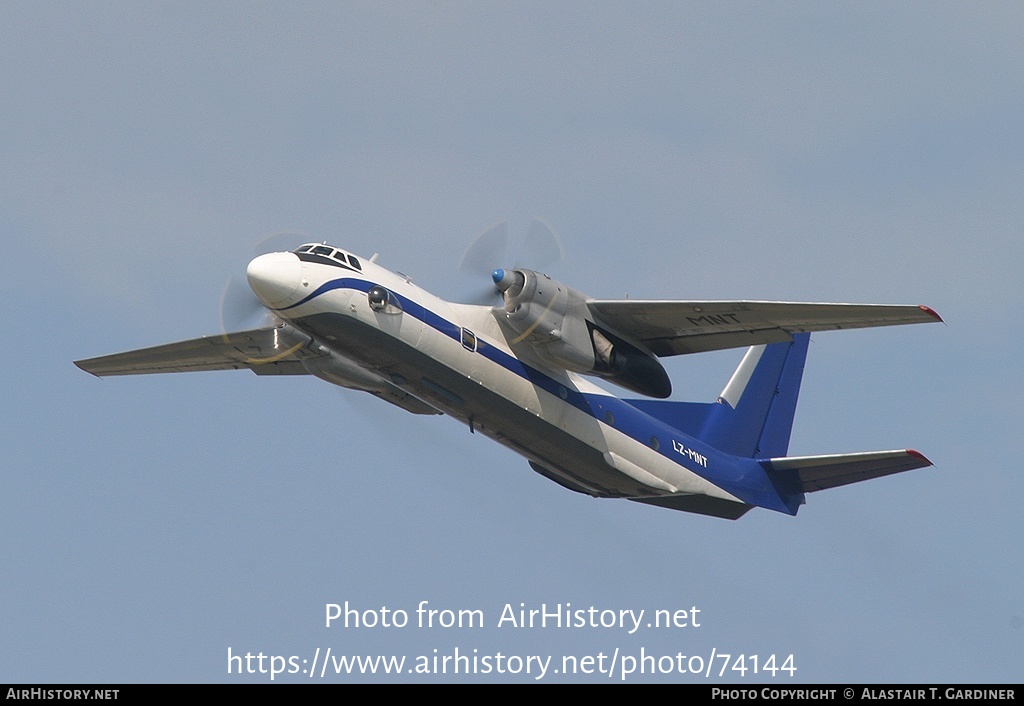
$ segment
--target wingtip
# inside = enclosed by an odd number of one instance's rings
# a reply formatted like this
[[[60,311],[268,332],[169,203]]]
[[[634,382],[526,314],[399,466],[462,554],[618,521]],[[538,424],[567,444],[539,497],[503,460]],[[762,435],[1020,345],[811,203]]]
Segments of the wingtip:
[[[944,323],[944,321],[940,315],[933,309],[925,305],[919,305],[919,309],[932,317],[939,322]]]
[[[916,450],[912,449],[906,449],[905,452],[909,455],[919,459],[929,466],[935,465],[925,456],[920,452]]]
[[[89,361],[84,359],[77,361],[73,361],[74,365],[84,372],[88,373],[93,376],[98,378],[101,377],[84,365]]]

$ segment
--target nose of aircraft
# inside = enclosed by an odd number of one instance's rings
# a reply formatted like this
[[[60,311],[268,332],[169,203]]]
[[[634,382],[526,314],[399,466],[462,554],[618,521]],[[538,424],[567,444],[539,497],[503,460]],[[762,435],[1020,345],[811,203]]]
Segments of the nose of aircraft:
[[[253,291],[265,305],[271,308],[279,309],[294,303],[294,296],[300,285],[302,277],[302,269],[301,262],[295,254],[286,252],[279,252],[258,256],[248,264],[246,273],[249,285]]]

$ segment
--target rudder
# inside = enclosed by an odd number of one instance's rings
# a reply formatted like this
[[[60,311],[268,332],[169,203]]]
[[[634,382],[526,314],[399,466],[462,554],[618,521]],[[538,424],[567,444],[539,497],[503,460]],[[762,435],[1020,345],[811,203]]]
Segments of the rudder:
[[[793,334],[793,341],[754,346],[749,349],[716,403],[712,405],[699,435],[701,440],[725,452],[748,458],[765,458],[786,456],[804,368],[810,333]]]

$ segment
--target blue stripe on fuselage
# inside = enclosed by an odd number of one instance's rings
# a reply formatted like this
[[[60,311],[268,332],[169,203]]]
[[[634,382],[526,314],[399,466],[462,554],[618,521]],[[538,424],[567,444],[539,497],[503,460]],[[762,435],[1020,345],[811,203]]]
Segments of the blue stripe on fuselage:
[[[614,396],[581,392],[566,385],[493,345],[477,333],[477,353],[604,424],[608,425],[640,443],[653,449],[652,439],[658,439],[658,448],[654,450],[660,455],[718,486],[746,503],[796,515],[796,506],[782,498],[760,464],[754,460],[724,454]],[[404,312],[452,339],[461,342],[461,327],[405,296],[389,290],[398,300]],[[346,277],[328,281],[297,303],[277,310],[284,312],[302,305],[323,294],[338,289],[350,289],[365,293],[376,284],[366,280]],[[707,459],[707,467],[695,462],[686,464],[673,441]],[[610,412],[614,420],[610,425],[606,419],[605,412]]]

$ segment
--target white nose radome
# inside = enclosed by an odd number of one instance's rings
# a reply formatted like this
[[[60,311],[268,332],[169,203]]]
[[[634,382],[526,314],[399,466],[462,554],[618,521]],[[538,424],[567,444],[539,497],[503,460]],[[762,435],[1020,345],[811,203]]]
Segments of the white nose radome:
[[[302,263],[295,254],[286,252],[264,254],[255,258],[248,264],[246,273],[249,285],[253,291],[266,306],[277,310],[293,303],[302,278]]]

